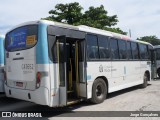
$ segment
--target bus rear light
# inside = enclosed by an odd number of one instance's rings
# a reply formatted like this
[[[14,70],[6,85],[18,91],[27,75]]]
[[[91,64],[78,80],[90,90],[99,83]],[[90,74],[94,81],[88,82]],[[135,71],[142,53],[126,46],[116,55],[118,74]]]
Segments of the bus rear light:
[[[36,87],[39,88],[40,87],[41,77],[41,73],[39,72],[37,72],[36,83]]]

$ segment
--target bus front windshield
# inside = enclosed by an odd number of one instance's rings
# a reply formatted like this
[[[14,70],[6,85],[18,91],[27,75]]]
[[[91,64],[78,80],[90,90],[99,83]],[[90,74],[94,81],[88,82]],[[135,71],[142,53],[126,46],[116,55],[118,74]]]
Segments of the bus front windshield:
[[[12,51],[16,51],[28,49],[33,47],[37,43],[38,33],[38,26],[36,25],[27,25],[29,26],[25,26],[17,28],[7,34],[5,40],[5,49],[10,52]]]

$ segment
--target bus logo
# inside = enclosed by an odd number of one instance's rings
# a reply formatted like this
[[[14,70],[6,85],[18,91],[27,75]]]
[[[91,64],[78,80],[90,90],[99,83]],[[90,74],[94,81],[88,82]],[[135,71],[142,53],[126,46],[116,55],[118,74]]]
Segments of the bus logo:
[[[99,72],[103,72],[103,66],[101,64],[99,67]]]
[[[11,117],[11,112],[2,112],[2,117]]]

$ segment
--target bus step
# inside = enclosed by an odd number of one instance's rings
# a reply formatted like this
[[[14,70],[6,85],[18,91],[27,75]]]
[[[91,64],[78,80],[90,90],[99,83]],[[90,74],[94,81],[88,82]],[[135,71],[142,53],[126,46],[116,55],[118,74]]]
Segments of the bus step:
[[[82,100],[78,99],[68,99],[67,104],[68,105],[72,105],[80,102]]]
[[[75,92],[73,91],[67,91],[68,94],[71,93]]]

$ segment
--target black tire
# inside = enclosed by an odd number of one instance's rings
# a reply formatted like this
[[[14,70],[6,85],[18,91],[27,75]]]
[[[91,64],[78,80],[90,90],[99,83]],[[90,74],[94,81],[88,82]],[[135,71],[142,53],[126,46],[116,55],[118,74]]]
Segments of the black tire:
[[[160,69],[158,69],[157,72],[159,79],[160,77]]]
[[[91,102],[96,104],[101,103],[106,99],[107,93],[107,88],[106,84],[104,80],[100,78],[99,78],[95,80],[93,84],[92,91],[92,95]]]
[[[143,84],[141,86],[142,88],[146,88],[148,84],[148,80],[149,80],[148,76],[145,72],[143,79]]]

